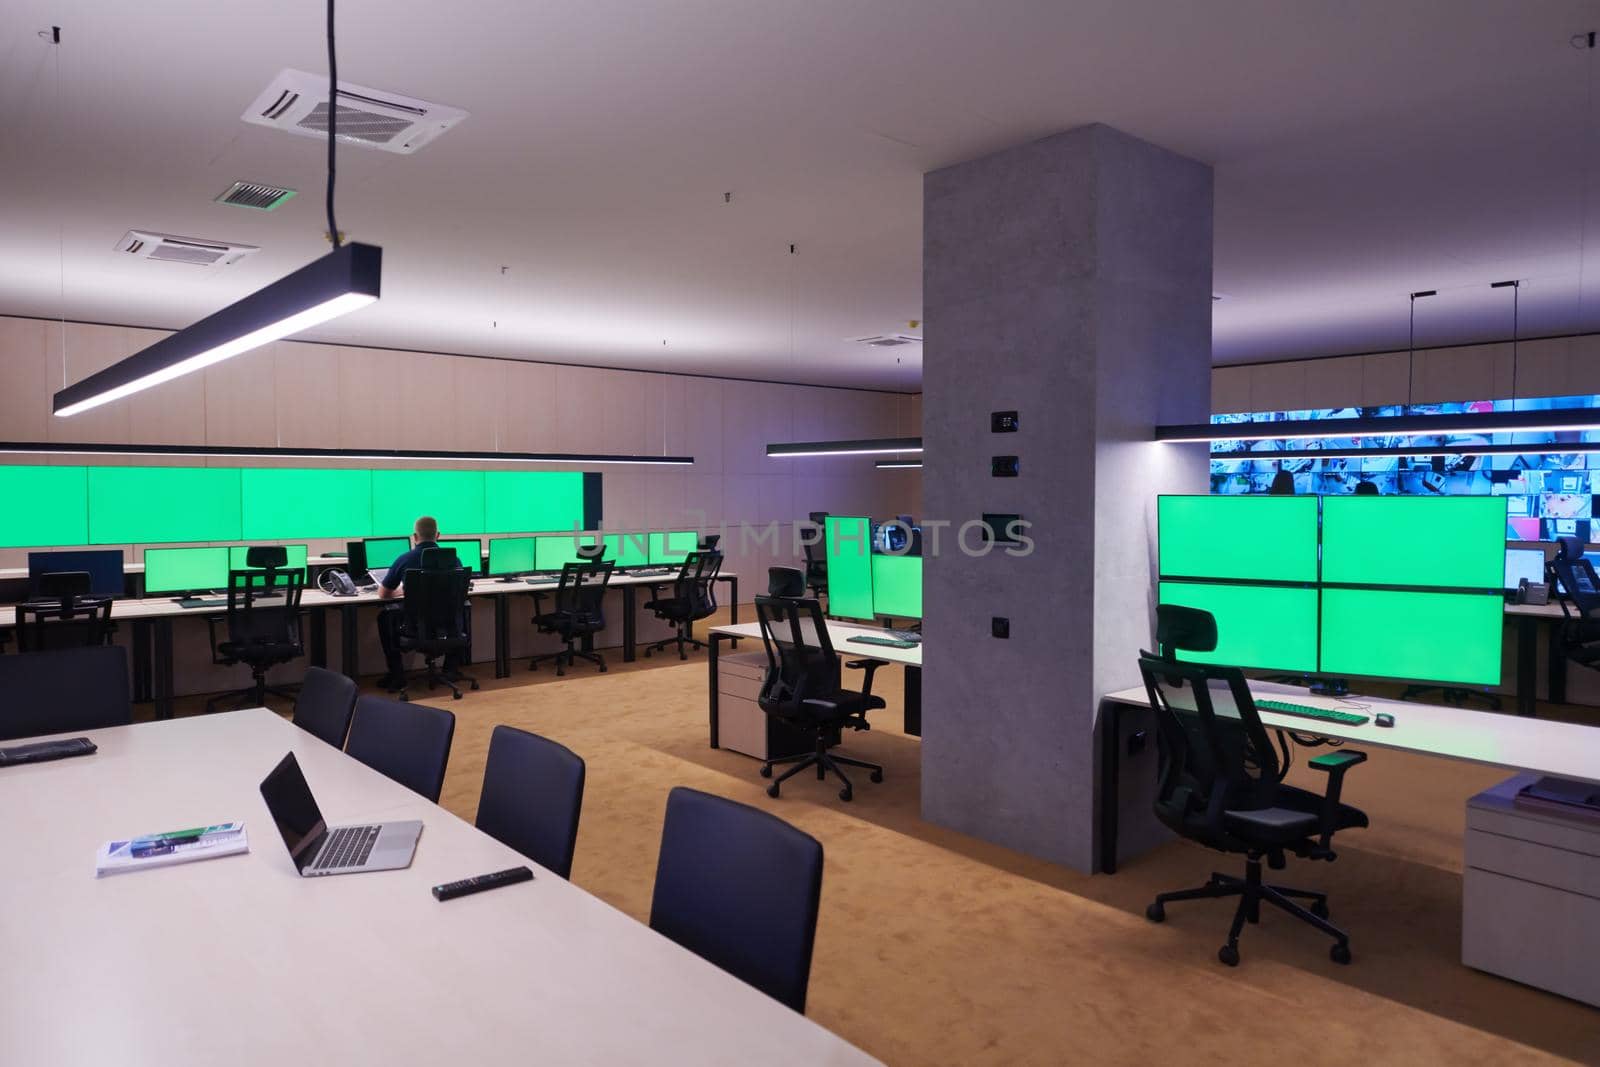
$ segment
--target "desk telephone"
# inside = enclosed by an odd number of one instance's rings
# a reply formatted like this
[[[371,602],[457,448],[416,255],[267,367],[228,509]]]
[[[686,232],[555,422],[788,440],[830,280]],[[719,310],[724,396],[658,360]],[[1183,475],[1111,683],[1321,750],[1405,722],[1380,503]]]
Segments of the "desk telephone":
[[[317,578],[319,587],[328,594],[337,597],[351,597],[359,595],[359,591],[355,583],[346,571],[336,568],[332,568],[323,571]]]

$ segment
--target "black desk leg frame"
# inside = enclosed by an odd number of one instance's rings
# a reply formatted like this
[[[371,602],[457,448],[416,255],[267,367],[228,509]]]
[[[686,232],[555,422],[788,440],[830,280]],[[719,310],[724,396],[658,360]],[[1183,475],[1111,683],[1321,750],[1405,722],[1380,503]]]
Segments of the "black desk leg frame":
[[[630,663],[636,661],[636,633],[637,629],[636,610],[636,598],[637,586],[631,584],[621,586],[623,601],[623,662]]]
[[[710,746],[713,750],[720,748],[719,729],[719,677],[718,673],[719,649],[723,640],[728,639],[720,634],[713,633],[708,635],[707,652],[709,687],[709,730]]]
[[[510,676],[509,628],[510,605],[508,595],[502,594],[493,597],[494,606],[495,678],[505,678]]]
[[[1101,755],[1099,804],[1100,808],[1099,868],[1102,874],[1115,874],[1117,869],[1118,848],[1117,844],[1118,822],[1120,752],[1120,705],[1112,701],[1101,701],[1098,727],[1101,732]]]
[[[152,678],[156,717],[159,721],[173,718],[174,682],[173,629],[172,618],[157,618],[152,620],[153,651]]]
[[[1531,718],[1535,714],[1537,663],[1537,644],[1538,620],[1532,616],[1522,615],[1517,618],[1516,696],[1518,715]]]
[[[325,610],[311,610],[309,623],[310,629],[309,659],[310,665],[321,668],[327,668],[327,630]]]
[[[910,735],[920,737],[922,733],[921,724],[921,710],[922,690],[921,667],[908,665],[904,669],[904,732]]]
[[[341,643],[341,668],[343,673],[352,680],[359,683],[358,618],[358,607],[353,604],[340,605]]]

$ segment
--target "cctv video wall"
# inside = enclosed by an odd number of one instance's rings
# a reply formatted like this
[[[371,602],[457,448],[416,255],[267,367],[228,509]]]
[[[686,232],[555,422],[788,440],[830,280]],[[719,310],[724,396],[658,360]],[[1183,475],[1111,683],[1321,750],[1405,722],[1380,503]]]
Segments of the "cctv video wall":
[[[1481,434],[1249,441],[1217,439],[1212,453],[1226,452],[1239,458],[1212,458],[1211,493],[1227,495],[1266,493],[1280,467],[1293,474],[1296,494],[1349,495],[1363,481],[1375,483],[1383,495],[1446,496],[1504,496],[1507,504],[1507,540],[1544,541],[1571,534],[1590,542],[1600,526],[1600,453],[1562,451],[1563,446],[1600,442],[1600,431],[1565,431],[1485,435]],[[1511,400],[1212,415],[1214,425],[1415,414],[1455,414],[1513,410]],[[1355,447],[1418,447],[1418,454],[1410,456],[1275,460],[1271,454],[1288,449],[1341,449]],[[1600,408],[1600,395],[1518,400],[1516,411]],[[1426,454],[1429,447],[1476,444],[1527,444],[1528,452],[1487,456]]]

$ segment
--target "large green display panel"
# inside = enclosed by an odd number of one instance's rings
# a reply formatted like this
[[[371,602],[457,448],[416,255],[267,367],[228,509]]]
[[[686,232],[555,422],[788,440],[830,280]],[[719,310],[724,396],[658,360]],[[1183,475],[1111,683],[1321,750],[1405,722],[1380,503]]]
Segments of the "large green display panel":
[[[1159,602],[1207,610],[1215,616],[1218,630],[1218,646],[1213,653],[1180,652],[1180,659],[1196,662],[1309,673],[1318,670],[1318,595],[1315,587],[1234,585],[1199,583],[1159,582]]]
[[[366,537],[375,533],[372,522],[372,471],[364,470],[243,468],[241,472],[242,513],[242,538],[248,540],[284,540],[294,538],[337,538],[350,540]]]
[[[922,617],[922,557],[876,554],[871,557],[873,615],[918,619]]]
[[[0,499],[6,502],[6,516],[0,527],[0,547],[73,546],[89,544],[87,470],[83,467],[0,466]]]
[[[485,473],[485,523],[480,532],[517,532],[568,531],[582,528],[584,523],[583,472],[547,472],[493,471]]]
[[[223,546],[186,548],[148,549],[144,552],[144,587],[147,594],[152,595],[225,589],[229,581],[229,549]]]
[[[524,574],[535,570],[535,539],[531,537],[504,537],[490,539],[488,547],[487,574],[494,576],[504,576]]]
[[[1329,496],[1323,498],[1322,549],[1322,580],[1326,583],[1501,589],[1504,577],[1507,510],[1506,497],[1379,497]]]
[[[310,581],[307,573],[308,547],[303,544],[286,546],[287,564],[283,570],[299,570],[305,580]],[[261,568],[250,568],[247,561],[249,546],[233,546],[228,548],[228,570],[261,570]]]
[[[1316,497],[1226,496],[1165,495],[1158,498],[1159,571],[1161,576],[1300,582],[1317,581],[1318,518]]]
[[[850,517],[829,515],[825,521],[824,528],[828,567],[828,614],[835,617],[869,619],[873,617],[872,556],[870,552],[870,524],[868,516]]]
[[[641,533],[603,534],[604,558],[613,562],[617,568],[642,567],[648,565],[648,535]]]
[[[1333,674],[1387,677],[1475,685],[1495,685],[1500,681],[1504,600],[1501,594],[1466,594],[1325,588],[1322,595],[1321,671]]]
[[[440,531],[446,534],[485,533],[485,490],[484,471],[437,471],[373,470],[372,475],[372,530],[378,535],[411,531],[418,516],[429,515],[437,520]]]
[[[88,467],[89,544],[147,544],[173,542],[235,541],[241,539],[241,469],[235,468]]]

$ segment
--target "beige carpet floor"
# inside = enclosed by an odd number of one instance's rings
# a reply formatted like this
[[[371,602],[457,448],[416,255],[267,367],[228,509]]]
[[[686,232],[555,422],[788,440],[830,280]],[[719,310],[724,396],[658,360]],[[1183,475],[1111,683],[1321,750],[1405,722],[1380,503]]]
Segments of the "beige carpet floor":
[[[475,813],[489,735],[497,723],[510,723],[562,741],[588,761],[587,786],[573,881],[642,921],[646,919],[667,790],[680,784],[715,792],[778,814],[823,841],[827,857],[808,1012],[812,1018],[890,1064],[1106,1064],[1600,1063],[1600,1011],[1465,968],[1459,961],[1463,806],[1467,797],[1506,776],[1496,770],[1378,751],[1346,781],[1346,799],[1368,810],[1373,827],[1344,835],[1336,864],[1291,863],[1281,880],[1328,890],[1334,919],[1351,931],[1356,962],[1344,968],[1328,960],[1326,938],[1286,917],[1269,914],[1243,935],[1241,967],[1225,969],[1214,958],[1232,913],[1230,902],[1172,905],[1165,925],[1149,924],[1142,912],[1154,892],[1200,884],[1212,869],[1234,871],[1239,861],[1176,841],[1108,876],[1085,876],[924,823],[919,819],[919,741],[899,732],[899,674],[887,669],[878,676],[891,707],[843,749],[887,766],[884,784],[857,781],[854,803],[840,803],[835,785],[799,775],[771,800],[751,758],[708,748],[704,653],[683,666],[674,658],[614,666],[605,676],[582,664],[559,681],[548,667],[494,682],[489,664],[478,665],[485,688],[448,705],[459,719],[442,803],[466,819]]]

